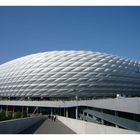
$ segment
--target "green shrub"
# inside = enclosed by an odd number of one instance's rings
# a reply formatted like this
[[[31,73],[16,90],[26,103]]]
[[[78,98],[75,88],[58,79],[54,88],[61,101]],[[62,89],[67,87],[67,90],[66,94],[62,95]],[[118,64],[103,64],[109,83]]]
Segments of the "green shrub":
[[[0,121],[8,120],[22,118],[28,117],[30,116],[26,113],[16,112],[14,112],[14,117],[13,115],[13,112],[11,111],[10,111],[6,113],[6,111],[2,110],[4,111],[0,112]]]
[[[16,112],[14,116],[14,118],[21,118],[21,112]]]
[[[5,111],[2,111],[0,114],[0,121],[6,120],[6,115]]]

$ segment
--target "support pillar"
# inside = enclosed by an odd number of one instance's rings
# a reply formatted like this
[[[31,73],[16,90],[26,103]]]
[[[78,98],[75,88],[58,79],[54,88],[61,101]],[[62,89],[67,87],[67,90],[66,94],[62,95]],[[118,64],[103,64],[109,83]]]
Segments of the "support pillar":
[[[27,108],[26,106],[26,114],[28,114],[29,110],[28,106]]]
[[[15,110],[14,112],[15,109],[13,105],[12,115],[13,119],[15,115]]]
[[[102,119],[101,119],[101,124],[105,125],[104,124],[104,120]],[[101,109],[102,114],[103,112],[103,110]]]
[[[6,114],[5,112],[7,118],[8,114],[8,106],[6,106]]]
[[[68,117],[68,107],[66,110],[66,117]]]
[[[76,112],[75,116],[76,114],[76,119],[78,119],[78,96],[74,97],[76,98],[76,111],[74,112]]]
[[[22,107],[22,112],[21,117],[23,117],[24,109],[23,105]]]
[[[64,118],[65,116],[65,107],[64,109]]]
[[[51,108],[51,117],[53,114],[53,108]]]
[[[118,116],[118,112],[116,110],[115,112],[115,116]],[[119,125],[115,124],[115,127],[118,128],[118,126]]]
[[[78,119],[78,106],[76,106],[76,119]]]

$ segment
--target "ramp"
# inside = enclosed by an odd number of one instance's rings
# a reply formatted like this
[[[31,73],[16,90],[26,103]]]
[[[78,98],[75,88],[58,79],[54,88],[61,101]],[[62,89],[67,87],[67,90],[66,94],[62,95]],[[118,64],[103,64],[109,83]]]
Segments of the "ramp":
[[[46,119],[44,122],[40,123],[35,125],[30,128],[27,129],[20,134],[77,134],[61,122],[58,120],[54,121]]]

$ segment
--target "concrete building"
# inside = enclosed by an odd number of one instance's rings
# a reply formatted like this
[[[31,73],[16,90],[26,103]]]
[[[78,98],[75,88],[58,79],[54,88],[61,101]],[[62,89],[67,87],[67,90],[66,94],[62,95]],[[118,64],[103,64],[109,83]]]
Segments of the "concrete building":
[[[29,113],[58,114],[58,115],[77,119],[101,125],[116,127],[118,128],[136,131],[140,132],[140,97],[140,62],[121,57],[98,52],[86,51],[51,51],[49,52],[39,53],[19,58],[0,65],[0,99],[1,110],[10,110],[14,111],[18,110]]]

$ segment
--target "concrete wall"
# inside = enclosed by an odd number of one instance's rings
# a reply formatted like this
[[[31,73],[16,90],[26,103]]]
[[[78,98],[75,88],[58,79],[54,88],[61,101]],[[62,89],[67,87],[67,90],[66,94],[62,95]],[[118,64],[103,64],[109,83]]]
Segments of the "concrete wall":
[[[5,121],[1,121],[0,124],[0,134],[16,134],[20,132],[29,127],[45,118],[44,116],[39,116],[37,117],[33,117],[27,118],[17,119]]]
[[[14,101],[2,100],[0,101],[0,105],[6,105],[21,106],[25,106],[46,107],[59,107],[57,108],[64,107],[73,107],[78,105],[79,106],[87,106],[91,107],[102,108],[106,109],[119,111],[132,113],[139,114],[140,114],[140,97],[135,97],[131,98],[117,98],[111,99],[113,98],[107,99],[102,99],[92,100],[88,100],[70,101]]]
[[[94,123],[88,122],[83,121],[69,118],[58,116],[58,120],[59,120],[71,129],[78,134],[135,134],[139,133],[139,132],[127,130],[113,127],[102,125]]]

